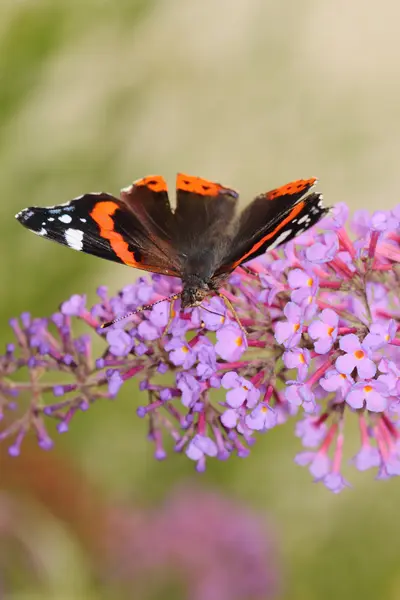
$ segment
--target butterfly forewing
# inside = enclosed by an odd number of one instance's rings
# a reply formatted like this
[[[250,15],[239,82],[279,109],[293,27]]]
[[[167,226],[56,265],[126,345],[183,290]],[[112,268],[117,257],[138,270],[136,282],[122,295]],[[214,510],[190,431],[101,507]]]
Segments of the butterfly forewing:
[[[259,196],[244,210],[237,220],[235,233],[233,237],[229,253],[223,257],[221,265],[216,271],[216,275],[227,273],[235,269],[240,264],[258,256],[266,251],[289,241],[318,222],[327,211],[322,205],[322,195],[314,193],[306,195],[317,180],[313,178],[308,180],[300,180]]]
[[[67,246],[73,249],[130,266],[154,272],[172,275],[180,275],[171,258],[158,241],[153,241],[138,219],[125,203],[106,193],[87,194],[77,198],[66,204],[52,207],[30,207],[18,213],[17,218],[24,226],[41,236]]]
[[[226,253],[229,243],[228,230],[234,217],[238,194],[235,190],[204,179],[183,174],[177,174],[177,203],[174,215],[175,222],[174,237],[175,243],[183,263],[183,277],[193,273],[205,278],[211,277],[220,261],[222,256]]]
[[[150,237],[154,238],[159,237],[171,246],[173,234],[174,215],[171,209],[166,182],[161,176],[149,176],[136,181],[130,186],[121,190],[121,198],[139,220],[142,225],[147,231]]]
[[[208,232],[218,229],[220,234],[225,232],[221,227],[226,227],[231,221],[234,215],[237,201],[239,196],[235,190],[207,180],[182,174],[178,174],[176,183],[177,205],[174,213],[176,237],[201,238],[204,244]]]

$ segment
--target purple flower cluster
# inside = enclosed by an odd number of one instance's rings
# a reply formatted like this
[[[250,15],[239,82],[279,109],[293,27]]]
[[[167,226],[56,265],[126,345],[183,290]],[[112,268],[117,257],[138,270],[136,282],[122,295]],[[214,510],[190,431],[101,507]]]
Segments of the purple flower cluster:
[[[162,597],[162,581],[172,575],[182,581],[186,592],[185,597],[194,600],[241,600],[245,598],[264,600],[278,596],[280,577],[275,540],[259,517],[220,495],[200,489],[181,488],[175,491],[162,503],[141,513],[121,506],[113,510],[106,520],[107,532],[106,546],[109,551],[108,567],[114,580],[120,584],[121,580],[135,586],[135,597],[148,598],[149,577],[159,581],[160,592],[157,597]]]
[[[314,228],[284,246],[283,250],[274,250],[236,270],[222,291],[234,305],[246,335],[218,296],[207,299],[202,307],[180,311],[180,299],[173,301],[173,318],[166,333],[171,304],[165,301],[107,329],[100,329],[101,324],[180,291],[180,280],[153,274],[151,281],[141,278],[112,298],[104,287],[98,290],[99,303],[88,309],[84,297],[76,295],[62,304],[59,312],[47,319],[34,319],[28,313],[10,321],[16,340],[0,358],[0,407],[4,425],[0,438],[11,438],[10,454],[17,455],[27,430],[35,430],[41,448],[51,448],[52,442],[45,428],[45,418],[57,419],[59,432],[65,432],[75,412],[88,409],[95,400],[115,397],[126,380],[137,376],[142,391],[147,391],[147,402],[137,408],[138,416],[148,419],[149,433],[157,459],[165,458],[164,437],[171,437],[176,451],[185,453],[203,472],[208,458],[246,457],[258,431],[262,433],[286,421],[290,416],[302,415],[295,430],[307,449],[296,457],[296,463],[308,466],[312,476],[336,493],[348,485],[342,475],[345,413],[353,415],[359,422],[361,446],[352,463],[360,470],[377,467],[379,479],[400,474],[399,414],[400,402],[400,207],[388,212],[356,212],[346,231],[347,207],[341,203],[321,223],[321,233]],[[86,323],[93,336],[73,334],[74,322]],[[102,347],[99,357],[93,357],[92,337],[101,337]],[[29,380],[23,383],[17,372],[29,368]],[[63,375],[55,384],[52,375]]]

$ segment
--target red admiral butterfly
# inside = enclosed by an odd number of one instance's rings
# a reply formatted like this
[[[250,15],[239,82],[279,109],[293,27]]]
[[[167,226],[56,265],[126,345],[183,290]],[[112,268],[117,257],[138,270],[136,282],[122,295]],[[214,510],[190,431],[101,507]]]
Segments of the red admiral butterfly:
[[[322,195],[317,193],[306,194],[316,182],[316,178],[301,179],[258,196],[235,218],[235,210],[239,194],[234,190],[203,179],[178,173],[176,187],[177,204],[175,210],[171,209],[165,180],[160,176],[151,176],[140,179],[121,191],[120,199],[106,193],[85,194],[65,204],[47,208],[33,207],[24,209],[15,216],[20,223],[37,234],[80,251],[151,272],[180,277],[183,285],[181,296],[182,308],[198,306],[208,294],[217,292],[232,271],[241,264],[292,239],[315,224],[327,211],[322,204]]]

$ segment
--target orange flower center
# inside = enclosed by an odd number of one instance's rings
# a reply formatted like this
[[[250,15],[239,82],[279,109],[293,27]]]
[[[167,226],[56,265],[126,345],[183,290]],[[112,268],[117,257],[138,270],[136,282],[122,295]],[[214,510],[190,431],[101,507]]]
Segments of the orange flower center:
[[[293,323],[293,331],[296,332],[299,330],[300,326],[300,324],[299,323],[295,323],[294,325]]]
[[[331,336],[334,330],[334,327],[328,327],[327,332],[329,336]]]
[[[264,404],[261,408],[261,410],[264,414],[265,413],[268,411],[268,407],[265,405]]]
[[[368,385],[364,386],[364,391],[367,393],[371,392],[373,390],[372,386]]]
[[[243,341],[241,337],[237,337],[239,338],[236,338],[235,342],[238,347],[240,347],[242,345]]]
[[[188,353],[189,351],[189,349],[185,346],[182,347],[182,352],[184,353]]]
[[[354,356],[359,360],[363,359],[365,355],[363,351],[362,350],[358,350],[354,352]]]
[[[300,354],[299,357],[299,362],[303,364],[305,363],[305,359],[303,354]]]
[[[310,287],[312,287],[313,283],[313,279],[311,278],[310,277],[307,281],[307,285]]]

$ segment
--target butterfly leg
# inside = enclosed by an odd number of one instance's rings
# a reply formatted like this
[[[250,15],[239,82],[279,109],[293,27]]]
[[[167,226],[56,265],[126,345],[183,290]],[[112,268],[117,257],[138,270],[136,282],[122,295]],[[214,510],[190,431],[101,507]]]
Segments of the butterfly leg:
[[[169,309],[169,318],[165,328],[162,335],[162,338],[166,336],[172,323],[172,322],[176,315],[175,306],[174,308],[175,301],[181,296],[179,295],[175,295],[165,300],[169,300],[170,304]]]
[[[236,311],[232,303],[224,294],[219,292],[218,295],[223,301],[225,304],[228,310],[230,310],[234,317],[243,334],[244,338],[244,339],[247,343],[247,334],[246,330],[242,324]]]

